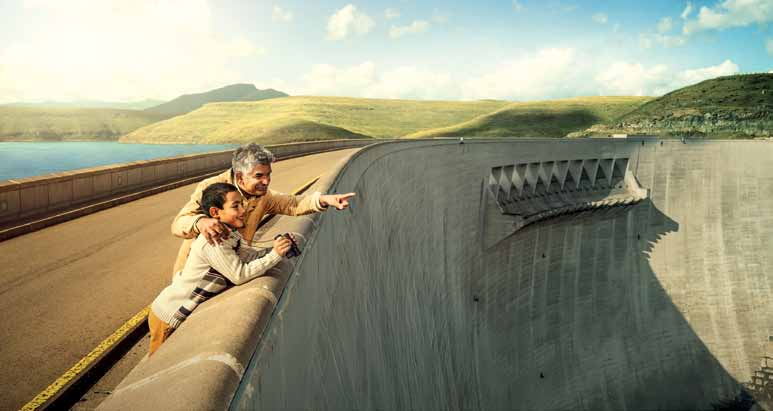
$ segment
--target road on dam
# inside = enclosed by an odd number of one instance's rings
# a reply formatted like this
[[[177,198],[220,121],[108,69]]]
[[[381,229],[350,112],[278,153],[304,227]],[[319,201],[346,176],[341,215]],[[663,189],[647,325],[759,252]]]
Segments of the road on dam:
[[[172,265],[181,241],[169,233],[171,221],[193,191],[192,184],[122,205],[5,241],[0,243],[0,311],[4,314],[0,333],[0,410],[18,409],[56,379],[132,316],[148,305],[170,280]],[[271,189],[289,192],[313,178],[323,174],[339,161],[359,149],[348,149],[281,161],[274,164]]]

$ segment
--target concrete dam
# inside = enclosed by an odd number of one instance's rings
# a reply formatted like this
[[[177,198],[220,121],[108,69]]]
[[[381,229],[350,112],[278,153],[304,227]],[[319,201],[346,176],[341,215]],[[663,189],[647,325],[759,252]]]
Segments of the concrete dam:
[[[666,141],[632,138],[571,140],[443,140],[382,143],[359,150],[316,188],[330,192],[357,192],[349,210],[328,212],[285,227],[305,234],[304,252],[291,269],[260,329],[250,336],[233,357],[240,362],[218,374],[213,363],[191,375],[221,375],[233,385],[201,395],[222,398],[200,406],[233,409],[439,409],[578,410],[707,409],[768,384],[764,357],[773,357],[773,143],[766,141]],[[185,355],[160,352],[158,362],[141,364],[101,407],[115,409],[142,400],[155,405],[177,392],[163,382],[193,366],[190,341]],[[225,306],[246,292],[231,290],[213,303]],[[178,332],[200,330],[194,316]],[[198,351],[210,353],[220,352],[211,344]]]

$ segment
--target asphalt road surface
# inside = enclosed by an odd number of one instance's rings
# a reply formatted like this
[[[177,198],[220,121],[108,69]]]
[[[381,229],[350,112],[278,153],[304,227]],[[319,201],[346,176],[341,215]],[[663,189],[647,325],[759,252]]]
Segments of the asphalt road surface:
[[[3,314],[3,325],[0,332],[0,410],[11,410],[20,408],[88,353],[127,320],[150,303],[171,278],[171,269],[181,240],[170,234],[171,221],[196,187],[192,184],[132,202],[5,241],[0,243],[0,310]],[[274,164],[271,189],[289,192],[311,179],[324,173],[339,161],[359,149],[348,149],[282,161]]]

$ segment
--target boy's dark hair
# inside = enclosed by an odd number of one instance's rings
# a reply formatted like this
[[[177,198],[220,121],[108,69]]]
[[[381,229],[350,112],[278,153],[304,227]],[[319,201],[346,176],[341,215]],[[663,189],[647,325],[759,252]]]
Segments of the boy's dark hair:
[[[228,183],[215,183],[204,189],[200,205],[202,213],[212,218],[209,211],[212,206],[222,210],[226,200],[227,193],[232,192],[238,192],[237,188],[233,185]]]

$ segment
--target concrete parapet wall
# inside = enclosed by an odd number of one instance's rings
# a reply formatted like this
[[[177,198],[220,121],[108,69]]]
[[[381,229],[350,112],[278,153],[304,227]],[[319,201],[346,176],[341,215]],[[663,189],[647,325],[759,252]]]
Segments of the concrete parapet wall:
[[[200,410],[224,410],[228,408],[267,324],[295,266],[297,259],[285,259],[264,275],[241,286],[231,288],[201,305],[170,337],[150,359],[144,359],[97,409],[101,410],[153,409],[191,411]],[[256,242],[269,244],[276,234],[288,232],[296,233],[300,248],[304,249],[308,238],[314,231],[319,220],[319,213],[299,217],[277,216],[264,231],[259,231]],[[331,174],[312,185],[309,190],[326,192],[343,161]]]
[[[55,213],[151,187],[229,168],[233,150],[186,155],[167,158],[96,167],[35,177],[0,182],[0,227],[9,226],[20,220],[27,220],[51,215]],[[267,146],[279,159],[303,154],[372,144],[373,140],[333,140],[307,143],[296,143]]]

